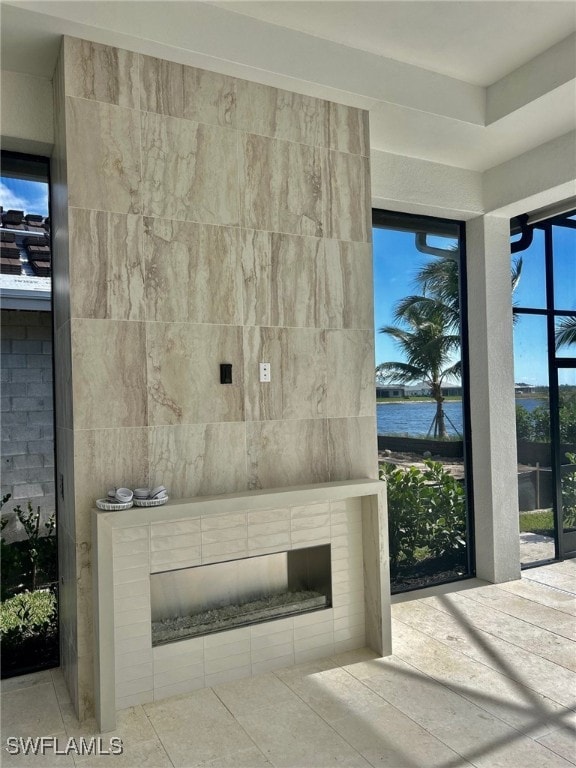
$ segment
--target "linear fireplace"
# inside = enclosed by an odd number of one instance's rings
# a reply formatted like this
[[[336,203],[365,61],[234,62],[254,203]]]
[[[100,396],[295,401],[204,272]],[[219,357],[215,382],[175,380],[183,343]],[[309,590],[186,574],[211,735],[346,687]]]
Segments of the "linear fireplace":
[[[181,500],[158,507],[93,513],[96,712],[101,731],[115,729],[115,710],[333,655],[367,645],[383,655],[391,652],[385,483],[367,479]],[[196,626],[177,627],[178,632],[160,636],[154,626],[165,622]]]
[[[151,574],[151,610],[153,646],[295,615],[325,609],[331,607],[331,591],[330,544],[295,550]]]

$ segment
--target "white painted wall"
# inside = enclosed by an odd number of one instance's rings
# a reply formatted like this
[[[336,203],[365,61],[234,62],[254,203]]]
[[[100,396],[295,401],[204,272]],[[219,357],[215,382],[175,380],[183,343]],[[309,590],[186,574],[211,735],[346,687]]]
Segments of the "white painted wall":
[[[532,150],[490,169],[483,174],[483,206],[485,211],[511,217],[550,205],[576,195],[576,132],[572,131],[554,140],[541,145]]]
[[[2,70],[0,76],[0,131],[3,149],[20,152],[50,156],[53,144],[53,96],[51,80],[20,73]]]
[[[482,173],[404,156],[372,150],[371,155],[372,199],[374,207],[389,210],[465,220],[478,216],[483,212],[482,203]]]

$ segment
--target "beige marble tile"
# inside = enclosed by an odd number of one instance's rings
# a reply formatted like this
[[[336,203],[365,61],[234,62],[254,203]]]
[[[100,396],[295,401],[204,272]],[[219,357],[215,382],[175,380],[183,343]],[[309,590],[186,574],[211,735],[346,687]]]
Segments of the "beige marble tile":
[[[353,713],[360,720],[364,714],[384,705],[383,699],[372,691],[342,668],[337,668],[324,671],[315,675],[294,678],[286,682],[290,688],[319,715],[326,721],[332,724],[336,721]]]
[[[217,73],[146,56],[140,56],[141,109],[175,117],[180,117],[202,123],[227,127],[236,127],[236,79]]]
[[[221,423],[216,424],[182,425],[151,428],[149,433],[150,447],[150,484],[160,483],[165,484],[173,498],[184,498],[246,490],[247,485],[245,451],[245,423]]]
[[[214,323],[237,325],[242,323],[242,275],[239,254],[239,233],[238,229],[162,219],[144,218],[144,249],[146,268],[146,299],[147,319],[168,322]]]
[[[571,706],[574,700],[573,694],[576,678],[574,674],[537,654],[526,651],[495,636],[481,632],[468,622],[432,607],[425,601],[420,600],[410,605],[404,603],[393,606],[393,617],[436,638],[440,642],[453,648],[499,672],[505,671],[508,676],[527,686],[558,703]]]
[[[141,206],[140,125],[140,112],[113,105],[82,99],[66,97],[69,205],[73,207],[124,213],[140,213]]]
[[[297,697],[286,684],[270,673],[215,687],[214,692],[233,715],[265,709],[271,706],[298,701]]]
[[[147,422],[145,330],[144,323],[108,320],[72,319],[72,333],[73,386],[75,409],[75,428],[80,429],[112,428],[144,426]]]
[[[526,621],[512,618],[501,612],[486,605],[482,605],[464,596],[456,593],[438,598],[430,598],[428,603],[439,610],[491,634],[497,634],[499,638],[513,645],[538,655],[576,673],[576,659],[574,655],[574,643],[565,637]]]
[[[223,421],[242,421],[244,413],[242,336],[241,328],[234,326],[210,325],[196,325],[180,323],[146,323],[148,361],[148,398],[149,420],[150,425],[218,422]],[[233,384],[220,385],[220,364],[224,362],[232,364]]]
[[[356,243],[333,240],[325,240],[325,273],[326,287],[325,291],[326,315],[326,325],[331,328],[374,329],[372,247],[367,243]]]
[[[56,739],[45,746],[44,753],[34,754],[31,750],[27,755],[22,752],[18,754],[10,754],[7,750],[7,744],[4,748],[2,758],[2,768],[74,768],[75,764],[72,753],[66,754],[54,754],[58,748],[62,753],[67,746],[68,738],[64,732],[60,733],[50,734]]]
[[[459,768],[472,765],[397,709],[389,705],[382,704],[365,711],[357,712],[356,707],[352,707],[350,712],[332,723],[332,727],[350,744],[354,747],[373,765],[377,765],[383,768],[415,768],[420,765],[429,768],[443,768],[448,765]]]
[[[195,768],[272,768],[272,764],[266,758],[259,748],[255,746],[248,749],[239,750],[230,755],[228,755],[196,764]]]
[[[303,328],[265,328],[256,327],[244,329],[244,339],[246,418],[250,420],[324,418],[326,414],[326,336],[323,330]],[[259,361],[269,362],[271,366],[271,381],[266,383],[259,382]]]
[[[2,724],[1,723],[3,741],[7,736],[31,736],[54,735],[64,731],[64,726],[53,685],[51,681],[2,693],[1,700]]]
[[[524,572],[524,579],[500,584],[498,588],[512,594],[518,595],[538,604],[553,608],[556,612],[560,612],[572,616],[576,616],[576,599],[573,594],[554,589],[534,581],[530,581],[525,577],[531,570]]]
[[[576,640],[576,622],[572,616],[560,612],[548,606],[538,604],[523,597],[516,596],[495,585],[466,591],[466,599],[475,601],[487,607],[492,608],[505,614],[528,622],[543,629],[549,630],[561,636],[571,640]]]
[[[370,156],[369,119],[368,111],[329,101],[327,109],[329,125],[328,131],[329,148],[367,157]]]
[[[559,720],[563,711],[562,706],[532,690],[528,700],[518,685],[505,674],[488,668],[479,662],[474,661],[457,651],[448,647],[426,634],[396,621],[393,628],[394,648],[395,655],[434,678],[467,699],[533,738],[550,731]]]
[[[134,109],[139,108],[138,55],[132,52],[76,38],[64,37],[65,63],[66,95],[103,102]]]
[[[366,477],[376,478],[378,473],[377,458],[377,444],[375,418],[369,416],[356,418],[329,418],[327,422],[328,432],[328,457],[330,477],[330,481],[354,479]]]
[[[375,406],[374,371],[375,367],[374,356],[374,331],[352,330],[328,330],[327,335],[327,366],[329,371],[327,393],[327,413],[329,418],[374,416]]]
[[[228,129],[150,113],[142,113],[142,188],[143,210],[146,215],[223,225],[234,225],[238,223],[238,186],[236,133]]]
[[[260,711],[238,714],[237,719],[244,729],[275,766],[283,767],[294,766],[314,766],[318,768],[335,764],[357,768],[368,767],[369,763],[308,706],[302,700],[269,708],[264,719]]]
[[[324,154],[323,179],[323,209],[324,213],[323,230],[327,237],[347,241],[371,242],[371,198],[369,164],[369,158],[327,150]]]
[[[556,754],[564,758],[573,764],[576,764],[576,757],[575,734],[573,729],[570,730],[567,729],[563,730],[557,730],[537,739],[538,742]]]
[[[140,216],[74,209],[69,210],[70,249],[74,256],[70,264],[71,280],[71,313],[73,317],[95,318],[121,320],[145,320],[144,290],[145,284],[145,272],[142,251],[142,224]]]
[[[322,150],[309,146],[242,133],[239,141],[240,163],[240,206],[241,224],[247,228],[303,235],[323,236],[322,167]]]
[[[328,478],[328,471],[326,451],[326,422],[322,419],[309,419],[247,423],[248,484],[251,489],[279,487],[304,484],[326,482]]]
[[[105,496],[110,487],[147,487],[149,483],[148,466],[148,428],[142,427],[125,429],[101,429],[79,430],[74,433],[75,498],[76,520],[76,537],[79,542],[89,542],[91,538],[91,511],[95,505],[95,500]]]
[[[306,327],[322,327],[326,325],[325,297],[326,265],[322,239],[249,230],[241,230],[241,253],[243,276],[244,323],[248,325]]]
[[[79,768],[87,768],[94,766],[106,765],[111,762],[119,768],[133,768],[137,766],[143,768],[172,768],[173,764],[160,740],[150,731],[148,740],[134,742],[126,740],[123,754],[110,757],[103,757],[93,756],[79,757],[74,760]]]
[[[241,750],[253,748],[253,743],[211,689],[202,689],[180,697],[176,697],[144,706],[147,716],[175,766],[190,766],[190,756],[196,762],[225,757]]]
[[[174,117],[184,117],[184,79],[183,75],[184,65],[178,63],[152,57],[139,55],[140,109],[142,110]]]
[[[285,139],[294,142],[324,147],[328,145],[328,102],[312,97],[243,80],[237,82],[237,125],[240,130],[250,133],[273,138]]]

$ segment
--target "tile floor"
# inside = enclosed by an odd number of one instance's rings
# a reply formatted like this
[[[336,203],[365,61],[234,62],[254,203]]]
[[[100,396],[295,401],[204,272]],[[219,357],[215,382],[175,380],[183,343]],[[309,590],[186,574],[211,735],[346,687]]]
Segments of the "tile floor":
[[[458,584],[458,592],[439,588],[394,601],[393,656],[378,660],[371,651],[363,650],[125,710],[119,714],[117,731],[102,736],[101,747],[110,749],[110,736],[122,739],[124,753],[118,756],[56,755],[51,747],[42,755],[12,755],[5,751],[8,736],[56,736],[59,751],[97,734],[93,723],[79,724],[73,714],[59,669],[4,681],[2,695],[2,766],[89,766],[97,763],[120,768],[199,766],[214,768],[258,768],[266,766],[313,768],[335,766],[401,768],[549,768],[576,765],[576,560],[525,571],[522,580],[496,586],[475,581]]]

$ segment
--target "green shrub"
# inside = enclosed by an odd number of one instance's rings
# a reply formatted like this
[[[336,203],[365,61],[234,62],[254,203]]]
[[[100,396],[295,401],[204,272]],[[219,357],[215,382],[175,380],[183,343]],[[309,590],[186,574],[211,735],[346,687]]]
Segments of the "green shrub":
[[[426,468],[422,470],[416,467],[399,468],[391,463],[380,464],[380,477],[387,482],[389,533],[391,571],[393,576],[400,564],[411,565],[424,556],[438,557],[466,548],[466,508],[464,487],[445,469],[441,463],[426,459],[424,463]]]
[[[3,602],[0,606],[0,635],[4,641],[6,635],[17,633],[23,636],[35,634],[45,630],[56,621],[56,598],[53,592],[47,589],[30,592],[23,592]]]
[[[576,527],[576,470],[572,469],[571,471],[563,471],[561,481],[562,504],[563,516],[563,524],[565,528],[572,528]],[[566,453],[566,457],[571,465],[576,465],[576,454],[570,453]]]

